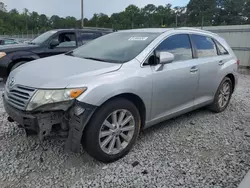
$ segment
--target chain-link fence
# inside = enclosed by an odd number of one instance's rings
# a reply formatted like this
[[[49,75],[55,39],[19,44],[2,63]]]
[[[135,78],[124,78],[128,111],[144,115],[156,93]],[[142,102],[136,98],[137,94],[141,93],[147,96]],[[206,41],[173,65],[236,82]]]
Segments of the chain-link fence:
[[[33,31],[29,31],[27,32],[19,32],[11,34],[0,34],[0,39],[1,37],[4,38],[12,38],[20,41],[31,40],[35,38],[41,34],[44,33],[39,31],[35,32]]]

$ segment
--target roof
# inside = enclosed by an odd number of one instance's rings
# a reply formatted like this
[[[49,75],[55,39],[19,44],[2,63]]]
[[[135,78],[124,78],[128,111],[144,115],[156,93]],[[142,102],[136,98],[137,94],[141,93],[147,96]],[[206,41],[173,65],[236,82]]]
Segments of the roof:
[[[179,28],[146,28],[140,29],[124,30],[118,32],[142,32],[157,33],[162,33],[173,30],[180,30],[193,31],[203,33],[217,35],[213,33],[205,30],[199,29],[188,27],[181,27]]]
[[[172,28],[141,28],[143,29],[138,29],[124,30],[118,31],[121,32],[143,32],[158,33],[163,33],[174,29]]]
[[[73,28],[69,29],[55,29],[52,31],[77,31],[75,30],[80,31],[100,31],[107,32],[111,32],[116,31],[114,29],[110,28],[104,28],[90,27],[83,27],[85,28],[77,29]]]

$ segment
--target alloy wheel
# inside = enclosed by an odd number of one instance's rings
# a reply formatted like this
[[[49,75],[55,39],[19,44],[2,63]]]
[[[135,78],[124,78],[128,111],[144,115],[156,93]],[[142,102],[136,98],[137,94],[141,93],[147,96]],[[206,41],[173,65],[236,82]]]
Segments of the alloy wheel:
[[[110,114],[104,121],[99,132],[99,145],[103,152],[110,155],[114,155],[119,153],[127,147],[131,141],[133,137],[135,130],[135,119],[132,114],[132,113],[127,110],[123,109],[119,109]]]
[[[223,83],[223,84],[219,92],[219,97],[218,104],[220,108],[224,108],[228,103],[230,99],[230,95],[231,91],[229,90],[231,90],[230,85],[228,82],[227,82]]]

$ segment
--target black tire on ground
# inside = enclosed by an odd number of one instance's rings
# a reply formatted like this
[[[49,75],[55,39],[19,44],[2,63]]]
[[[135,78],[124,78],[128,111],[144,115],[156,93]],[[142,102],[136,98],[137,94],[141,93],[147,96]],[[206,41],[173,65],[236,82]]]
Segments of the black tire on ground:
[[[213,103],[209,106],[210,110],[216,113],[219,113],[224,111],[227,107],[230,102],[233,91],[232,82],[230,79],[231,78],[225,77],[222,81],[216,93]],[[226,83],[230,84],[229,85],[229,89],[230,95],[229,93],[229,98],[225,105],[222,107],[219,105],[220,91],[223,87],[223,85]]]
[[[125,156],[132,148],[136,141],[140,131],[141,122],[140,117],[140,115],[137,109],[133,103],[123,98],[116,98],[107,102],[98,109],[97,110],[92,117],[85,130],[84,131],[82,142],[85,149],[91,156],[97,160],[102,162],[107,163],[113,162]],[[113,155],[105,153],[101,148],[100,144],[99,143],[99,134],[104,121],[112,112],[114,112],[120,109],[124,109],[130,112],[134,118],[135,126],[134,133],[131,140],[127,146],[120,153],[114,154]]]
[[[11,68],[10,73],[12,71],[21,65],[27,62],[28,61],[22,61],[15,63]]]

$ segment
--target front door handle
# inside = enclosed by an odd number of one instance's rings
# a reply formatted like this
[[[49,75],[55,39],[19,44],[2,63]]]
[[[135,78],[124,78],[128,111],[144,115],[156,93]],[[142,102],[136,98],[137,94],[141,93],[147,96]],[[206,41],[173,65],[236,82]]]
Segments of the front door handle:
[[[193,66],[192,68],[191,66],[190,72],[193,73],[197,72],[199,70],[197,66]]]
[[[220,67],[221,66],[225,64],[222,59],[219,63]]]

